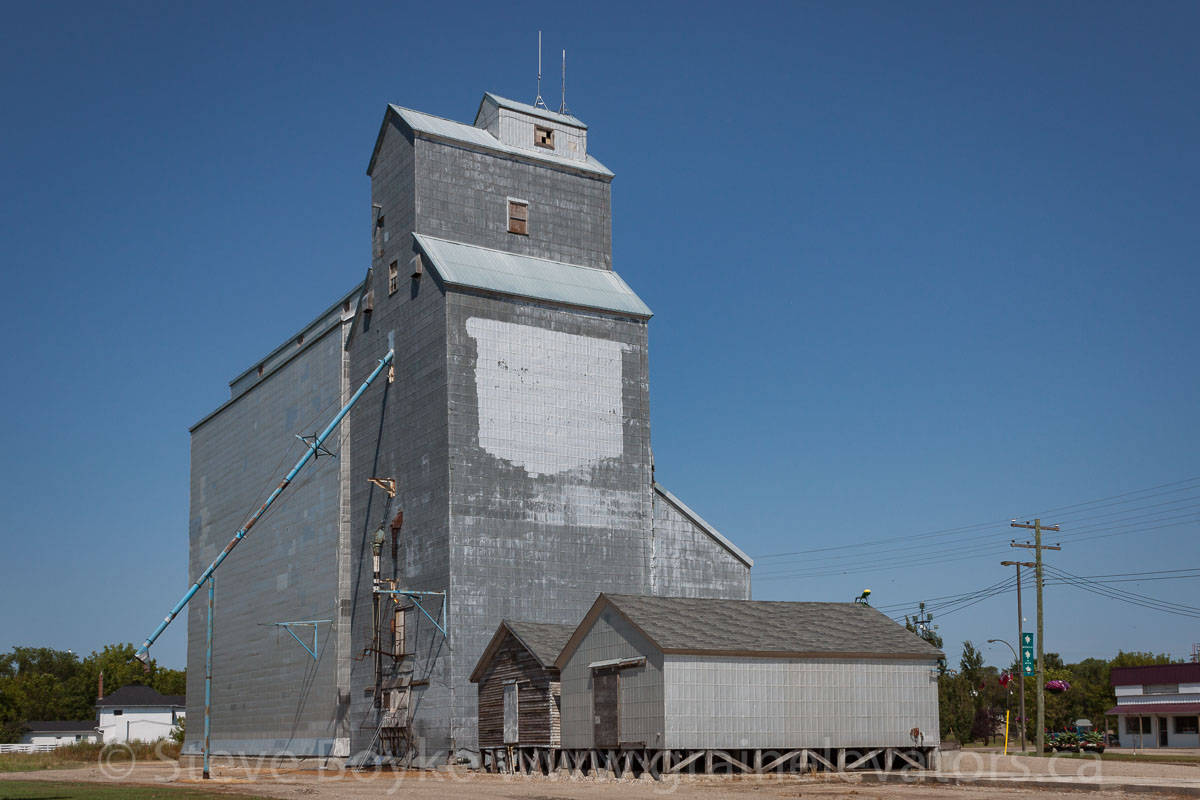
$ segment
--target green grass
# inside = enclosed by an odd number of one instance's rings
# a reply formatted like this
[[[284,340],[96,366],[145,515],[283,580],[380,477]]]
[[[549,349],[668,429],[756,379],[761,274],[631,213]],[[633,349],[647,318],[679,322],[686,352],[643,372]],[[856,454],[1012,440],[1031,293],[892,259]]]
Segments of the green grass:
[[[227,800],[232,796],[228,793],[213,793],[183,788],[143,787],[120,785],[38,781],[5,781],[0,781],[0,800],[218,800]],[[266,800],[259,796],[245,795],[231,795],[246,800]]]
[[[0,773],[35,771],[74,768],[97,763],[104,746],[99,743],[77,743],[60,747],[50,752],[36,753],[10,753],[0,754]],[[152,744],[133,742],[127,747],[113,747],[109,758],[114,762],[127,761],[131,753],[138,761],[157,760],[161,757],[172,759],[178,758],[180,744],[168,742]]]

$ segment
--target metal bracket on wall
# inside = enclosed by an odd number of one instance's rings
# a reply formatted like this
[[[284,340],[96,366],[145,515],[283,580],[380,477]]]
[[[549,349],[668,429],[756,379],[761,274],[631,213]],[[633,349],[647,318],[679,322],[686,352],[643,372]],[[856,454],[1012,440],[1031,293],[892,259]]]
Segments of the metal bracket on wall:
[[[389,498],[394,498],[396,495],[396,481],[392,478],[384,478],[372,477],[367,480],[382,489],[388,494]]]
[[[411,600],[416,608],[430,620],[441,633],[444,638],[448,638],[446,628],[428,612],[421,602],[421,597],[441,597],[441,617],[444,623],[446,619],[446,591],[417,591],[413,590],[377,588],[373,590],[378,594],[390,595],[394,597],[404,596]]]
[[[310,620],[308,621],[294,621],[270,623],[271,626],[284,628],[309,654],[315,660],[317,660],[319,649],[319,624],[324,623],[332,623],[332,620]],[[292,629],[293,626],[300,627],[304,627],[311,626],[313,630],[313,639],[311,648],[302,640],[298,637]]]
[[[311,436],[306,436],[296,435],[295,437],[306,444],[309,449],[313,451],[313,456],[314,460],[318,459],[321,455],[325,455],[336,458],[336,454],[325,448],[322,444],[318,442],[318,435],[315,434]]]

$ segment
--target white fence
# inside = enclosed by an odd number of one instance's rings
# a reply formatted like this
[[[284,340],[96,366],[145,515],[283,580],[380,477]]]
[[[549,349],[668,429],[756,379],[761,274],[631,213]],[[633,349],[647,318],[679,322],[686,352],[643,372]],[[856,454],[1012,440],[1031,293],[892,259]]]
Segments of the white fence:
[[[5,753],[25,753],[52,752],[60,745],[52,744],[29,744],[0,744],[0,754]]]

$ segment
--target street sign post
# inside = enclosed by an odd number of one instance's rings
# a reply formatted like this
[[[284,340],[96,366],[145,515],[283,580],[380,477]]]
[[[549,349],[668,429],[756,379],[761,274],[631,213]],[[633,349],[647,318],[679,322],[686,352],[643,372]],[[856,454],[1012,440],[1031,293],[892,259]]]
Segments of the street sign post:
[[[1036,660],[1035,653],[1034,638],[1032,634],[1027,632],[1023,632],[1021,640],[1021,650],[1022,670],[1023,676],[1034,676],[1036,671]]]

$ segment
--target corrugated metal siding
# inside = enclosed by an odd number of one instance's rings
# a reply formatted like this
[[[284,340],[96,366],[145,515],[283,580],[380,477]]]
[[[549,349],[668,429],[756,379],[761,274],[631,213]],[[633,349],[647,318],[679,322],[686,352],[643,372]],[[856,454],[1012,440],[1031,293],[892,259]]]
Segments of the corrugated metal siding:
[[[414,144],[416,163],[416,232],[446,240],[582,266],[611,269],[611,183],[605,180],[592,179],[544,168],[537,163],[498,157],[489,152],[458,147],[438,139],[417,139]],[[528,236],[508,233],[508,201],[510,197],[530,201]],[[393,230],[392,237],[404,236],[403,244],[412,254],[413,244],[404,231]]]
[[[477,147],[519,156],[587,172],[593,172],[606,177],[612,177],[613,173],[590,155],[583,161],[563,157],[545,150],[523,148],[505,143],[491,134],[488,130],[393,105],[393,109],[413,130],[452,140]]]
[[[485,92],[485,100],[501,108],[517,111],[559,124],[586,130],[587,126],[578,118],[569,114],[562,114],[543,108],[502,97],[491,92]]]
[[[932,674],[935,661],[800,659],[765,659],[707,656],[667,656],[664,664],[666,748],[912,747],[911,728],[918,728],[925,734],[924,745],[931,746],[939,744],[937,681]]]
[[[499,138],[499,111],[497,105],[493,102],[489,100],[485,100],[481,105],[479,113],[475,122],[475,127],[479,127],[486,130],[494,137]]]
[[[359,318],[350,347],[351,385],[356,387],[388,349],[389,334],[394,334],[395,383],[378,383],[363,396],[350,415],[352,509],[347,578],[339,612],[352,620],[352,647],[343,657],[349,660],[348,724],[352,752],[359,753],[373,742],[380,714],[369,691],[374,685],[374,658],[358,657],[371,643],[372,569],[370,538],[373,531],[402,508],[405,515],[397,563],[393,564],[389,547],[383,548],[382,571],[389,578],[394,569],[407,589],[442,591],[449,585],[449,545],[446,308],[446,298],[433,281],[418,281],[389,297],[386,270],[371,275],[376,307],[370,319]],[[406,671],[430,684],[412,688],[413,734],[422,740],[425,763],[443,759],[451,741],[451,653],[441,633],[418,611],[407,614],[406,633],[414,657],[398,662],[383,658],[384,680],[398,678]],[[382,264],[396,259],[406,266],[414,253],[410,233],[415,226],[418,171],[414,148],[398,128],[388,127],[372,175],[372,201],[379,204],[386,219]],[[397,495],[390,503],[382,490],[367,481],[372,475],[396,478]]]
[[[413,235],[444,281],[448,284],[561,303],[646,317],[653,313],[614,271],[579,266],[444,240],[420,234]]]
[[[1200,695],[1192,693],[1180,693],[1176,694],[1119,696],[1117,699],[1118,706],[1125,705],[1147,706],[1158,705],[1191,704],[1195,709],[1200,710]]]
[[[588,664],[611,659],[646,657],[646,666],[621,670],[620,683],[620,738],[622,742],[641,741],[651,748],[663,747],[663,658],[656,648],[614,611],[608,609],[601,615],[575,651],[562,673],[562,746],[569,748],[587,748],[593,746],[592,677]]]
[[[1113,668],[1111,672],[1111,686],[1131,685],[1144,685],[1200,682],[1200,664],[1193,663],[1174,664]]]
[[[448,296],[450,451],[452,461],[451,516],[452,588],[450,611],[456,666],[464,685],[502,618],[577,625],[600,591],[616,587],[639,593],[647,592],[651,514],[646,325],[642,322],[452,292]],[[474,723],[476,712],[473,691],[456,693],[457,718]],[[475,740],[474,725],[457,733],[459,745]]]
[[[499,112],[499,138],[502,144],[510,145],[539,154],[553,154],[561,158],[576,161],[585,161],[587,154],[587,142],[586,131],[567,127],[536,116],[501,108]],[[535,142],[535,127],[541,127],[553,130],[554,149],[539,147]]]
[[[747,600],[751,598],[751,570],[720,542],[678,511],[676,507],[656,492],[654,496],[654,530],[652,556],[652,592],[659,596],[714,597]]]
[[[216,573],[216,592],[212,745],[228,752],[271,753],[285,748],[298,755],[330,755],[343,734],[338,730],[337,665],[346,655],[338,650],[337,628],[321,624],[319,660],[315,662],[282,628],[264,628],[260,624],[299,619],[329,619],[338,594],[338,547],[341,515],[339,459],[322,459],[308,465],[282,502],[254,530]],[[341,402],[344,328],[335,325],[298,355],[225,406],[192,434],[189,575],[199,575],[261,501],[262,495],[281,479],[280,459],[287,451],[297,452],[296,434],[311,434],[314,426],[324,426]],[[188,712],[194,721],[203,718],[206,601],[203,590],[188,607]],[[197,724],[187,730],[186,752],[199,752],[204,727]]]

